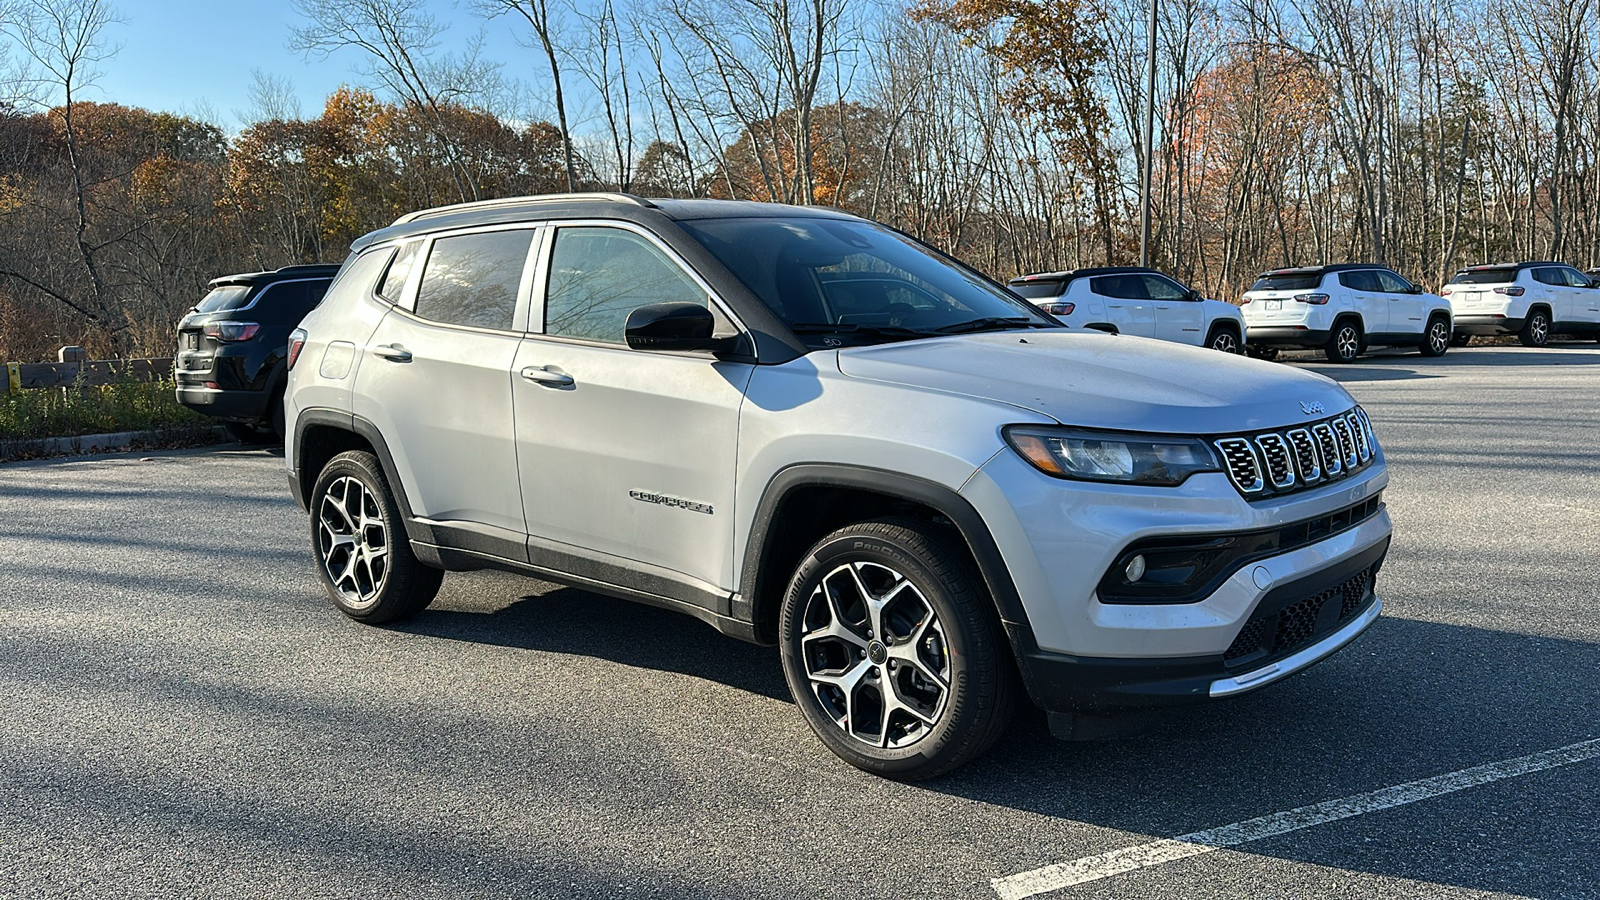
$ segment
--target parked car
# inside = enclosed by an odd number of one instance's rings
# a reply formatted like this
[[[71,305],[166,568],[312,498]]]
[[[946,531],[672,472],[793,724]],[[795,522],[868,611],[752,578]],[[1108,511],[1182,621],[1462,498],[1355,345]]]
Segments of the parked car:
[[[322,298],[339,267],[332,265],[295,265],[268,272],[243,273],[213,279],[207,294],[178,323],[174,370],[177,402],[198,412],[219,419],[235,438],[248,443],[277,443],[284,435],[283,395],[287,377],[285,356],[290,332]]]
[[[1351,363],[1370,346],[1416,346],[1424,356],[1439,357],[1449,350],[1452,329],[1450,304],[1440,296],[1429,293],[1386,267],[1367,264],[1339,264],[1335,265],[1278,269],[1262,273],[1244,296],[1243,316],[1247,326],[1246,343],[1271,352],[1284,348],[1321,349],[1331,362]]]
[[[1235,353],[1243,353],[1245,328],[1239,309],[1232,304],[1208,298],[1155,269],[1139,267],[1107,267],[1025,275],[1011,279],[1008,286],[1014,292],[1069,325],[1172,341]]]
[[[1600,290],[1594,279],[1571,266],[1559,262],[1535,261],[1473,266],[1460,269],[1441,291],[1454,308],[1454,329],[1458,341],[1479,335],[1515,334],[1524,346],[1537,347],[1545,345],[1552,334],[1567,334],[1584,337],[1600,337]]]
[[[504,569],[681,611],[741,640],[780,645],[781,665],[799,712],[829,750],[864,770],[906,779],[939,775],[982,753],[1003,732],[1019,690],[1047,711],[1055,734],[1078,737],[1100,714],[1241,695],[1302,670],[1355,640],[1380,614],[1374,583],[1390,542],[1385,462],[1366,416],[1339,384],[1317,375],[1235,356],[1068,328],[978,273],[894,230],[832,209],[728,201],[654,200],[611,194],[505,199],[413,213],[358,240],[326,299],[290,337],[286,461],[292,494],[310,514],[314,566],[332,603],[351,619],[375,624],[403,619],[430,605],[445,570]]]

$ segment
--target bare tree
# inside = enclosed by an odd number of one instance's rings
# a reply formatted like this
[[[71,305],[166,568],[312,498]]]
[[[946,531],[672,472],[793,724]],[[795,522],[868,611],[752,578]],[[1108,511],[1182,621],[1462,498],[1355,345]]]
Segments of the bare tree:
[[[116,20],[113,8],[103,0],[20,0],[8,10],[0,28],[39,73],[39,84],[64,101],[58,109],[71,179],[74,242],[79,268],[88,280],[88,297],[79,296],[72,279],[60,277],[62,273],[27,272],[16,260],[0,262],[0,275],[13,278],[73,309],[105,331],[114,348],[120,345],[128,324],[120,304],[111,295],[98,257],[107,244],[91,240],[90,186],[84,170],[74,105],[82,91],[97,78],[96,66],[111,54],[100,38],[105,28]]]
[[[368,56],[368,74],[403,101],[420,111],[443,151],[461,200],[475,200],[481,197],[481,185],[465,163],[449,123],[447,106],[470,106],[474,100],[486,97],[494,86],[497,67],[479,59],[476,44],[461,56],[437,53],[440,37],[447,29],[426,11],[424,0],[295,0],[296,8],[310,23],[294,31],[291,47],[322,59],[342,48],[356,48]]]
[[[560,26],[559,9],[553,12],[549,0],[477,0],[476,5],[482,15],[492,18],[509,13],[520,15],[532,30],[544,54],[550,71],[558,124],[563,142],[567,190],[577,190],[577,178],[573,149],[573,138],[569,125],[560,63],[557,48],[557,33]]]

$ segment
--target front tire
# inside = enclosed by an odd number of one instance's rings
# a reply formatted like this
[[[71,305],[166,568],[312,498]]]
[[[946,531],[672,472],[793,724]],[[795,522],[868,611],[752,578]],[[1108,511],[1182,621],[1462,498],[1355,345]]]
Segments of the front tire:
[[[1518,339],[1523,346],[1530,347],[1543,347],[1548,343],[1550,332],[1550,323],[1549,314],[1540,309],[1530,313],[1518,335]]]
[[[882,519],[846,526],[826,536],[802,558],[785,595],[779,623],[783,670],[794,699],[810,727],[831,751],[857,768],[885,777],[912,780],[941,776],[980,755],[996,741],[1009,723],[1015,701],[1014,675],[1007,645],[989,598],[962,545],[940,529],[916,519]]]
[[[1208,348],[1222,352],[1241,355],[1244,351],[1242,344],[1234,330],[1226,326],[1218,326],[1213,329],[1207,339],[1206,344]]]
[[[1472,342],[1474,336],[1469,333],[1454,333],[1451,339],[1451,346],[1458,348],[1469,346]]]
[[[407,539],[401,512],[374,454],[366,451],[348,451],[331,458],[318,477],[310,497],[312,547],[318,573],[332,603],[349,618],[373,625],[412,617],[430,604],[442,583],[443,571],[423,565],[415,556]]]
[[[1346,320],[1336,324],[1324,349],[1325,356],[1331,362],[1343,364],[1351,363],[1360,355],[1362,335],[1361,329],[1351,321]]]
[[[1445,355],[1452,343],[1451,329],[1447,321],[1442,317],[1437,317],[1429,321],[1428,328],[1419,347],[1422,357],[1439,357]]]

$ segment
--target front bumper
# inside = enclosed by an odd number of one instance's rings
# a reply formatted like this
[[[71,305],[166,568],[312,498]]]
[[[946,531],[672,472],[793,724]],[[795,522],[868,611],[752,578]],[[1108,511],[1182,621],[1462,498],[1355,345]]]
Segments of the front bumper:
[[[1376,464],[1341,481],[1281,497],[1247,502],[1221,474],[1196,475],[1177,488],[1135,488],[1060,481],[1038,473],[1014,454],[999,454],[961,490],[989,525],[1021,600],[1021,614],[1004,617],[1033,702],[1050,712],[1105,712],[1200,701],[1261,687],[1317,662],[1364,630],[1379,607],[1372,581],[1387,551],[1392,527],[1386,509],[1370,505],[1389,480],[1380,451]],[[1151,538],[1220,536],[1276,529],[1293,530],[1307,522],[1334,519],[1361,507],[1369,510],[1308,543],[1287,544],[1273,556],[1245,558],[1199,600],[1186,603],[1100,602],[1100,579],[1129,547]],[[1342,595],[1339,611],[1323,611],[1315,596],[1365,575],[1357,593]],[[1276,617],[1292,606],[1291,617],[1311,617],[1283,641],[1257,633],[1277,628]]]
[[[1329,339],[1330,331],[1326,329],[1318,329],[1305,326],[1273,325],[1248,325],[1246,333],[1246,344],[1273,347],[1291,347],[1312,348],[1324,346]]]
[[[1234,656],[1242,636],[1223,652],[1212,656],[1163,659],[1110,659],[1072,656],[1037,650],[1022,653],[1019,662],[1033,702],[1049,712],[1104,714],[1185,704],[1238,695],[1268,685],[1313,666],[1355,640],[1377,620],[1383,604],[1372,585],[1389,547],[1387,540],[1338,564],[1276,588],[1266,594],[1244,626],[1293,632],[1298,639],[1259,655]],[[1352,603],[1344,604],[1339,588],[1359,580],[1365,587]],[[1313,606],[1309,623],[1301,619],[1305,606]]]
[[[1513,318],[1500,314],[1459,314],[1453,318],[1453,329],[1455,333],[1479,336],[1514,334],[1521,330],[1525,322],[1525,318]]]

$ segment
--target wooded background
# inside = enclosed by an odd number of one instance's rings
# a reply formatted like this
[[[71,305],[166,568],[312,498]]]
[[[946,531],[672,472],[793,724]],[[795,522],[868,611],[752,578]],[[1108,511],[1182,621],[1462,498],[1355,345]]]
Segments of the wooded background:
[[[483,198],[564,190],[618,189],[655,197],[711,196],[833,205],[898,226],[1001,278],[1028,271],[1136,261],[1146,4],[1143,0],[695,0],[464,0],[453,23],[437,21],[420,0],[298,0],[301,21],[284,61],[337,52],[364,60],[362,77],[328,97],[320,114],[302,114],[281,78],[256,72],[250,123],[233,134],[202,117],[82,100],[97,65],[115,50],[116,11],[101,0],[0,0],[0,360],[48,359],[61,344],[86,344],[94,357],[167,355],[174,323],[218,274],[343,258],[351,240],[411,209]],[[1159,10],[1154,178],[1154,264],[1224,299],[1235,299],[1264,267],[1371,260],[1436,288],[1461,263],[1551,257],[1587,268],[1600,264],[1600,0],[1162,0]],[[447,28],[513,29],[527,52],[509,60],[440,49]]]

